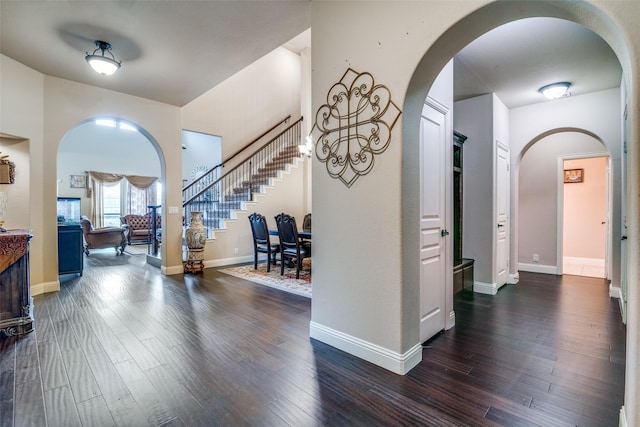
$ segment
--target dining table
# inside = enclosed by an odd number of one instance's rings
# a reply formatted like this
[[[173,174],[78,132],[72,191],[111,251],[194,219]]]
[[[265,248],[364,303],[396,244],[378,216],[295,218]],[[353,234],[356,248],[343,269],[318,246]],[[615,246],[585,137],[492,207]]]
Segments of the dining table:
[[[298,237],[302,239],[308,240],[312,240],[312,235],[311,231],[298,231]],[[269,235],[274,236],[278,236],[278,230],[276,229],[269,229]]]

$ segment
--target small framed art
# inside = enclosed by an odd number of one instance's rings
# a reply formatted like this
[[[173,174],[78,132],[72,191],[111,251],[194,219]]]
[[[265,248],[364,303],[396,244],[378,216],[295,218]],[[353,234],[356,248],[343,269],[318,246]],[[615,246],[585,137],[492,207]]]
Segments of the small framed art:
[[[85,188],[86,186],[86,175],[70,175],[70,187],[73,188]]]
[[[564,183],[579,183],[583,182],[584,178],[584,169],[580,168],[581,169],[568,169],[564,170]]]

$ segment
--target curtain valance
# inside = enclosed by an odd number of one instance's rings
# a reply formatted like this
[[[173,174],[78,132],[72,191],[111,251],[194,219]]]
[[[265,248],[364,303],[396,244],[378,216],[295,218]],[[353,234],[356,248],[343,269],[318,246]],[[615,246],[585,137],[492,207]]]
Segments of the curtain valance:
[[[101,184],[111,184],[116,183],[123,179],[127,179],[128,182],[134,187],[141,189],[145,189],[149,187],[155,183],[159,179],[156,177],[151,177],[131,175],[126,175],[110,173],[99,172],[93,171],[89,171],[88,174],[91,180],[93,180]]]

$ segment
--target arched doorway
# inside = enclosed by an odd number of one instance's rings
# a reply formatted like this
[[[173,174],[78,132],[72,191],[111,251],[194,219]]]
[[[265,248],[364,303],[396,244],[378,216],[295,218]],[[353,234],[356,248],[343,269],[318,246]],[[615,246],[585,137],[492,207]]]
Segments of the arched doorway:
[[[610,211],[605,191],[611,187],[609,176],[605,175],[604,165],[608,164],[609,152],[600,139],[590,132],[576,129],[550,133],[528,145],[518,161],[518,199],[519,225],[518,236],[519,270],[555,274],[574,274],[581,275],[589,260],[602,259],[600,278],[604,276],[605,259],[609,260],[611,256],[606,254],[606,245],[611,246],[610,222],[603,217]],[[564,169],[581,169],[581,177],[574,182],[563,178]],[[596,165],[586,159],[606,159]],[[583,191],[589,191],[589,197],[580,196]],[[619,203],[613,211],[620,215]],[[576,195],[565,201],[566,197],[577,191]],[[586,180],[585,165],[590,175]],[[566,218],[569,213],[574,218]],[[597,199],[598,206],[593,206]],[[568,236],[575,236],[567,241]]]
[[[162,202],[162,157],[157,142],[146,131],[135,124],[122,118],[108,117],[96,117],[79,123],[67,131],[58,146],[57,163],[57,182],[56,189],[59,200],[77,202],[81,216],[89,218],[95,228],[108,227],[121,228],[121,218],[127,214],[145,215],[149,212],[148,205],[160,206]],[[146,241],[144,245],[135,245],[128,241],[123,248],[128,255],[134,254],[139,255],[150,254],[150,246]],[[113,182],[96,184],[90,177],[94,172],[112,174],[119,179]],[[70,218],[58,218],[66,223],[79,221],[76,213]],[[153,183],[146,188],[147,183],[141,184],[143,177],[148,177]],[[159,257],[161,252],[156,251],[155,255]],[[162,210],[158,208],[157,212],[161,214]],[[97,184],[100,190],[96,191]]]
[[[566,3],[516,2],[494,2],[469,15],[454,25],[439,38],[423,57],[412,76],[405,99],[403,119],[402,185],[403,213],[402,238],[403,246],[403,289],[404,301],[409,302],[418,292],[415,288],[420,281],[420,265],[416,250],[420,245],[420,237],[415,228],[420,220],[420,211],[412,199],[420,190],[420,166],[419,162],[420,132],[420,119],[424,101],[438,73],[457,51],[482,34],[510,21],[537,16],[547,16],[569,20],[585,26],[602,36],[612,47],[623,65],[623,81],[630,82],[633,78],[629,64],[629,51],[613,24],[609,21],[592,5],[579,4],[581,14],[574,14],[573,6]],[[517,235],[511,234],[511,259],[517,259]],[[513,212],[513,229],[517,229],[517,212]],[[629,128],[633,129],[638,125],[629,121]],[[517,188],[517,181],[512,183],[512,188]],[[419,311],[414,302],[413,309]],[[632,389],[627,383],[627,391]],[[510,274],[518,272],[510,270]]]

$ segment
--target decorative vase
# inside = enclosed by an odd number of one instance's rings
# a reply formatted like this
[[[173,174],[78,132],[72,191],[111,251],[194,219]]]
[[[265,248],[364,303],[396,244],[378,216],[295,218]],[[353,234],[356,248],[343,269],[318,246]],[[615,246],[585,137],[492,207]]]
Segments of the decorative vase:
[[[203,260],[203,253],[206,243],[206,229],[203,224],[202,219],[202,212],[191,212],[190,224],[185,231],[185,239],[188,250],[188,261]]]

